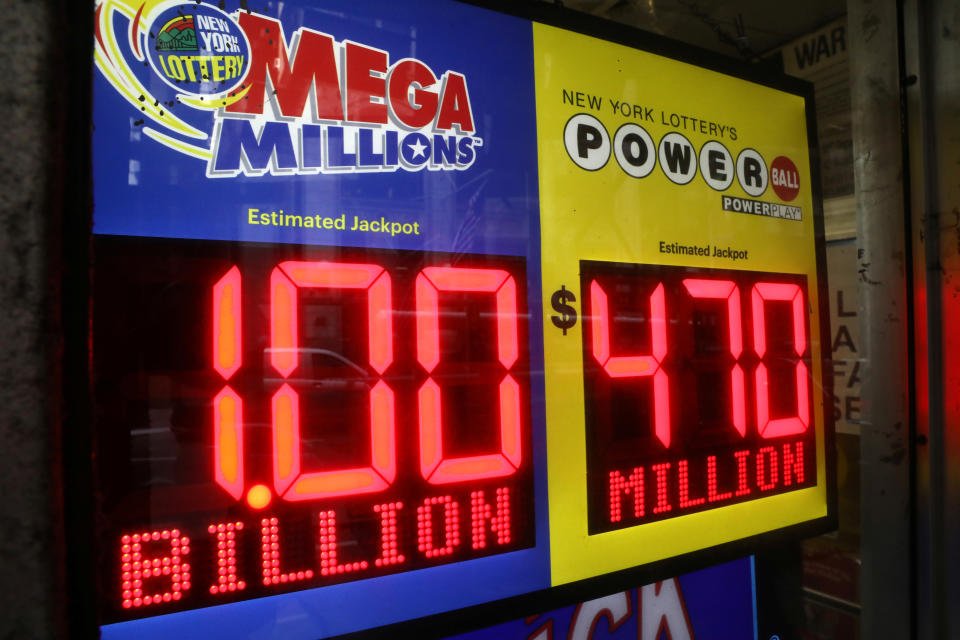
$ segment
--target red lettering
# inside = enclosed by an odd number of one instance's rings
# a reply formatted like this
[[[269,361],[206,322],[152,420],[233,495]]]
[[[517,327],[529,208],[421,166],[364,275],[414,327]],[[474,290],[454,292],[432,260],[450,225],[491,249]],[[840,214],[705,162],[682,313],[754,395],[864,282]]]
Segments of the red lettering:
[[[451,554],[460,543],[459,520],[459,506],[449,494],[445,496],[425,499],[422,504],[417,510],[418,532],[418,549],[428,558]],[[444,543],[442,547],[437,544],[433,530],[434,510],[435,505],[442,505],[444,513]]]
[[[667,462],[652,466],[656,477],[656,482],[657,504],[652,512],[656,514],[672,511],[672,506],[669,502],[668,485],[668,473],[672,463]]]
[[[375,567],[391,572],[401,571],[410,557],[402,552],[411,541],[399,525],[403,501],[365,505],[373,511],[367,513],[379,520],[379,554],[373,561],[357,559],[357,531],[350,526],[358,514],[355,504],[345,511],[329,508],[318,511],[315,527],[297,517],[283,525],[280,518],[270,515],[260,518],[260,545],[243,545],[240,540],[247,528],[239,519],[206,524],[207,543],[203,544],[203,563],[210,563],[213,575],[206,589],[213,597],[247,591],[251,586],[243,579],[247,567],[259,566],[261,584],[270,587],[285,585],[299,588],[316,581],[335,582]],[[191,587],[191,540],[179,528],[123,535],[119,540],[119,603],[127,610],[185,599]],[[466,497],[464,493],[457,496],[449,494],[422,499],[417,509],[417,548],[428,561],[441,562],[458,551],[462,541],[461,515]],[[509,545],[513,542],[511,500],[516,495],[511,487],[470,491],[470,514],[473,550],[483,550],[496,545]],[[317,570],[302,567],[310,564],[308,548],[317,550],[319,561]],[[341,540],[337,519],[349,534]],[[288,552],[283,551],[288,543],[294,548]],[[312,538],[308,547],[302,539]]]
[[[497,543],[501,545],[508,544],[511,540],[510,497],[509,488],[501,487],[496,490],[496,512],[486,503],[483,491],[472,491],[471,496],[471,512],[472,544],[474,550],[487,547],[486,536],[486,524],[489,520],[491,530],[497,534]]]
[[[452,130],[456,124],[461,133],[473,133],[475,129],[465,76],[449,70],[445,75],[440,95],[428,89],[437,85],[437,77],[429,67],[416,59],[402,59],[390,69],[388,52],[345,40],[343,92],[336,53],[337,44],[332,36],[305,28],[298,29],[293,50],[288,50],[281,23],[277,20],[255,14],[240,12],[239,23],[249,39],[251,64],[242,86],[246,88],[247,94],[225,108],[230,113],[263,114],[266,100],[273,99],[281,117],[303,117],[309,99],[313,96],[316,106],[315,117],[320,120],[360,123],[387,124],[389,113],[400,124],[413,129],[421,129],[434,122],[437,129]]]
[[[686,508],[699,505],[705,503],[706,499],[702,497],[693,499],[689,498],[689,463],[686,459],[679,462],[679,507]]]
[[[280,566],[280,537],[279,520],[275,517],[261,519],[261,540],[262,574],[263,584],[270,585],[299,581],[312,578],[314,572],[310,569],[297,571],[282,572]]]
[[[211,524],[208,528],[208,533],[216,536],[217,548],[218,582],[208,588],[210,593],[215,595],[221,593],[238,591],[247,588],[244,580],[238,580],[237,576],[236,541],[237,536],[244,526],[241,521],[227,523]]]
[[[737,461],[737,465],[738,485],[735,494],[738,497],[749,494],[753,491],[749,486],[747,464],[747,460],[750,454],[749,450],[737,451],[734,455]]]
[[[288,53],[280,21],[241,11],[239,15],[239,25],[247,35],[251,48],[251,65],[243,84],[250,89],[242,99],[226,107],[226,112],[262,114],[266,98],[266,79],[268,71],[277,106],[284,117],[303,117],[312,83],[315,85],[316,117],[322,120],[343,120],[343,110],[333,37],[305,28],[301,29],[295,51]]]
[[[610,522],[619,522],[622,518],[622,495],[632,493],[634,497],[634,515],[638,518],[645,515],[644,471],[643,467],[636,467],[628,478],[624,478],[618,471],[611,471],[609,475],[610,517]]]
[[[386,90],[386,74],[388,63],[387,53],[347,41],[345,49],[347,120],[353,122],[377,123],[382,124],[387,123],[387,106],[385,102]],[[371,75],[373,71],[384,75],[384,77]],[[371,98],[379,98],[381,102],[372,102]]]
[[[121,570],[122,604],[124,608],[133,608],[164,603],[180,599],[185,591],[191,589],[190,576],[190,565],[184,562],[190,551],[188,536],[181,536],[177,529],[121,536]],[[151,542],[161,542],[169,548],[169,555],[154,557],[144,557],[143,547]],[[162,577],[169,582],[169,590],[149,592],[146,581]]]
[[[767,446],[760,449],[757,454],[756,460],[757,483],[761,491],[768,491],[774,489],[777,485],[779,481],[778,455],[775,448],[771,446]],[[767,472],[767,459],[769,459],[769,479]]]
[[[364,560],[350,563],[340,564],[338,558],[338,551],[336,518],[334,510],[320,511],[319,518],[319,526],[321,557],[321,574],[325,576],[364,570],[368,568],[368,562]]]
[[[718,493],[717,464],[717,456],[708,456],[707,463],[708,489],[708,494],[707,498],[709,502],[714,502],[730,498],[733,494],[730,492]]]
[[[420,61],[412,59],[407,59],[396,62],[388,77],[389,104],[395,118],[407,126],[416,129],[423,128],[432,122],[437,113],[439,97],[436,93],[424,90],[436,84],[437,80],[432,71]]]
[[[637,522],[648,516],[656,520],[675,510],[680,514],[717,503],[747,496],[757,491],[764,493],[806,482],[804,442],[793,442],[788,444],[766,446],[756,450],[744,449],[720,456],[714,455],[661,462],[647,466],[637,466],[628,471],[612,470],[608,472],[607,497],[609,506],[608,523]],[[724,488],[720,485],[721,463],[723,467]],[[734,464],[736,468],[736,487],[732,486]],[[631,499],[625,496],[632,496],[632,509],[622,503]],[[692,464],[697,471],[705,466],[705,474],[691,471]],[[647,480],[654,486],[647,492]]]
[[[790,486],[795,478],[798,483],[803,483],[805,479],[804,470],[804,442],[795,442],[793,452],[789,444],[784,444],[782,448],[783,458],[783,478],[785,486]]]
[[[456,123],[463,133],[474,133],[474,126],[465,77],[460,74],[451,71],[446,73],[446,81],[444,87],[442,99],[437,118],[436,127],[441,130],[451,130]]]
[[[397,511],[403,507],[403,503],[398,501],[374,506],[374,511],[380,514],[381,518],[381,557],[375,560],[375,566],[379,567],[400,564],[406,561],[406,557],[398,552]]]

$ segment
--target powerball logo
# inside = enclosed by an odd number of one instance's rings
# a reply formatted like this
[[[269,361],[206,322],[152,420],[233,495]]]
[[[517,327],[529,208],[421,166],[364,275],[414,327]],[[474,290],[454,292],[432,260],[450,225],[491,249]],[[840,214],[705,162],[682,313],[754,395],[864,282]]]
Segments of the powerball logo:
[[[279,20],[243,9],[229,14],[217,7],[194,0],[100,0],[96,5],[95,66],[138,115],[134,123],[149,138],[173,150],[205,162],[208,178],[243,176],[468,169],[484,141],[476,133],[466,76],[451,70],[439,74],[417,58],[390,59],[389,52],[304,27],[286,35]]]

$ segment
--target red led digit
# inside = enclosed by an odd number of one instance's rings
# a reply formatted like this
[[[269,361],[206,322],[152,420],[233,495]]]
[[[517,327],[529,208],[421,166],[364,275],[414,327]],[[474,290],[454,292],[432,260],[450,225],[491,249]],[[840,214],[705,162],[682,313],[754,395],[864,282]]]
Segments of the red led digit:
[[[272,500],[272,493],[266,485],[262,484],[255,484],[247,493],[247,502],[250,507],[254,509],[262,509],[268,506]]]
[[[595,280],[590,284],[591,300],[593,356],[611,378],[646,377],[652,376],[653,380],[655,434],[663,445],[669,449],[671,440],[668,377],[660,365],[667,353],[667,343],[664,288],[662,283],[658,284],[649,297],[652,355],[630,356],[611,356],[610,339],[610,318],[607,296],[600,284]]]
[[[237,500],[242,497],[244,480],[243,463],[242,410],[242,400],[229,386],[225,386],[214,399],[214,465],[216,482]]]
[[[244,590],[246,586],[246,582],[237,578],[237,536],[244,526],[241,521],[227,523],[214,524],[208,525],[208,533],[215,536],[217,541],[217,583],[209,587],[210,593],[214,595],[229,592]]]
[[[190,575],[190,565],[185,561],[190,551],[190,539],[186,536],[181,536],[179,529],[156,531],[121,536],[121,584],[122,606],[127,609],[159,604],[181,599],[184,593],[191,588]],[[143,547],[153,542],[160,542],[169,548],[169,554],[156,557],[145,557]],[[162,577],[169,582],[169,590],[151,592],[147,585],[148,581],[152,582]]]
[[[297,293],[295,286],[280,268],[275,268],[271,275],[270,289],[271,364],[284,377],[288,377],[297,366],[298,356],[296,349],[298,342],[298,322],[296,310]]]
[[[389,487],[396,475],[395,413],[394,392],[381,379],[370,390],[371,465],[363,467],[325,471],[305,472],[301,471],[299,394],[286,383],[273,396],[274,489],[287,500],[297,501],[377,492]],[[271,274],[271,365],[286,379],[298,366],[297,288],[365,289],[367,293],[368,363],[381,375],[392,362],[393,354],[391,283],[389,274],[378,265],[288,261],[280,264]]]
[[[430,484],[445,484],[469,480],[506,476],[515,473],[522,460],[520,386],[508,372],[499,384],[500,453],[448,458],[443,454],[442,391],[432,376],[425,381],[418,393],[420,435],[421,473]],[[513,277],[503,270],[444,267],[427,267],[416,278],[417,359],[429,375],[440,364],[439,291],[494,293],[496,304],[497,340],[498,361],[509,371],[517,359],[519,351],[516,284]]]
[[[692,298],[726,300],[727,306],[729,349],[734,361],[731,373],[732,424],[741,436],[746,436],[746,395],[743,370],[738,362],[742,352],[742,329],[739,287],[734,282],[727,280],[684,279],[683,284]]]
[[[229,385],[225,385],[214,399],[214,465],[216,482],[237,500],[242,496],[244,480],[243,463],[242,399]],[[229,380],[242,364],[241,295],[241,273],[234,265],[213,287],[213,359],[214,367],[224,380]]]
[[[767,438],[772,438],[803,433],[809,427],[809,392],[806,366],[802,360],[807,346],[805,331],[805,314],[803,294],[801,288],[795,284],[761,282],[755,285],[752,292],[752,310],[754,334],[754,350],[761,359],[755,372],[757,417],[760,436]],[[769,400],[771,391],[768,386],[768,370],[763,360],[767,350],[765,303],[772,301],[790,302],[792,306],[793,334],[794,350],[798,360],[795,366],[795,378],[797,403],[795,416],[770,419]]]
[[[296,393],[288,384],[284,384],[274,395],[272,399],[273,407],[272,414],[273,418],[274,486],[276,491],[281,495],[285,494],[289,487],[300,475],[300,466],[299,445],[300,441],[299,426],[300,422],[298,397]]]
[[[229,380],[242,364],[241,297],[241,274],[237,266],[233,266],[213,287],[213,327],[214,331],[213,348],[213,360],[215,368],[225,380]]]

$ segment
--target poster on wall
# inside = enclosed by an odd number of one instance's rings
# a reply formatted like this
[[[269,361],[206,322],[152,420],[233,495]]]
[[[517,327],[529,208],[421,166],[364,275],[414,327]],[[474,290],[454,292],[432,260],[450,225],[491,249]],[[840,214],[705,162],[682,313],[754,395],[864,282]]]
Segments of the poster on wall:
[[[93,163],[94,186],[91,354],[97,501],[96,603],[104,639],[234,637],[309,640],[470,612],[487,623],[624,589],[749,551],[757,538],[800,536],[832,525],[831,414],[825,411],[823,353],[828,322],[815,168],[810,164],[809,87],[793,80],[748,79],[696,65],[696,54],[660,56],[664,42],[615,27],[589,35],[451,0],[363,2],[100,0],[95,5]]]

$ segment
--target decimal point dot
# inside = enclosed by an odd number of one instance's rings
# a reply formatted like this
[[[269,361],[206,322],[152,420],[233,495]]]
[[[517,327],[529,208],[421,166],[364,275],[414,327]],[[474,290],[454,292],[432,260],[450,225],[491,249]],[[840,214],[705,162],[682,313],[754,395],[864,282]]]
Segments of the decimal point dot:
[[[247,494],[247,501],[250,507],[257,509],[262,509],[269,505],[272,498],[272,494],[269,488],[262,484],[257,484],[250,488]]]

